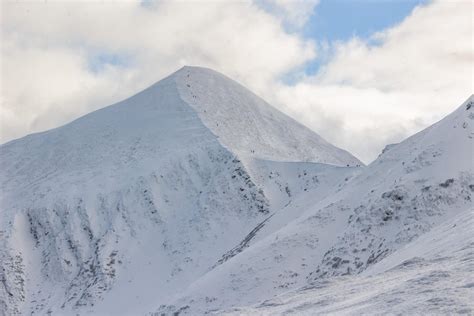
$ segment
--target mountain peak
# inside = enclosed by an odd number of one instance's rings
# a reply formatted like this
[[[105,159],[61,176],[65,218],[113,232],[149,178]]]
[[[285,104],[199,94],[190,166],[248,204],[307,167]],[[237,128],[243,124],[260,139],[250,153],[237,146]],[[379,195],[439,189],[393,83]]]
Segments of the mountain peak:
[[[347,152],[332,145],[314,132],[276,109],[242,85],[214,70],[208,68],[191,66],[185,66],[170,76],[176,84],[180,97],[196,111],[203,122],[219,139],[223,144],[234,152],[255,158],[282,161],[309,161],[344,166],[363,165],[359,160]]]
[[[174,73],[187,70],[190,71],[210,71],[218,73],[218,72],[212,69],[212,68],[200,66],[189,65],[185,65],[183,66]]]
[[[226,78],[227,79],[232,80],[221,73],[213,69],[208,67],[189,65],[185,65],[180,68],[168,76],[174,78],[180,77],[183,73],[190,74],[199,74],[203,76],[221,76]],[[162,80],[158,81],[159,82]]]
[[[137,105],[147,103],[149,108],[159,111],[166,111],[175,104],[183,103],[195,111],[202,122],[219,140],[226,148],[236,154],[251,158],[279,161],[300,161],[329,164],[339,166],[352,166],[363,165],[362,162],[346,151],[336,147],[325,140],[316,133],[275,108],[245,87],[221,73],[209,68],[194,66],[185,66],[129,99],[125,102]],[[172,92],[174,100],[163,98]]]

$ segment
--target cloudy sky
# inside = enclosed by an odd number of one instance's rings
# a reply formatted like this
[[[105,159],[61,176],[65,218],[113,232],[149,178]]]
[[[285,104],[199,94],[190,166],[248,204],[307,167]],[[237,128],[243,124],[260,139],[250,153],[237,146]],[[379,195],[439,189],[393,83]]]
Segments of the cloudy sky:
[[[297,1],[277,0],[233,1],[43,1],[1,1],[1,41],[0,143],[60,125],[91,111],[120,100],[143,89],[184,65],[197,65],[213,68],[237,80],[283,111],[310,127],[331,142],[351,152],[367,163],[374,159],[386,144],[397,142],[441,118],[459,106],[473,92],[473,6],[470,0],[423,1],[419,0],[317,0]]]

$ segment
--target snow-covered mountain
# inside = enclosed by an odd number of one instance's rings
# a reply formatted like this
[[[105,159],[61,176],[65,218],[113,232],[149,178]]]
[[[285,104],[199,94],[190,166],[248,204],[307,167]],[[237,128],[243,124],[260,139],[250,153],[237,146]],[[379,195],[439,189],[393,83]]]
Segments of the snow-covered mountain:
[[[300,195],[311,196],[311,200],[319,200],[344,186],[348,179],[359,172],[360,161],[345,151],[331,145],[315,133],[275,109],[243,87],[220,74],[204,68],[185,67],[129,99],[94,112],[59,128],[31,135],[0,146],[0,267],[0,314],[74,314],[78,313],[107,314],[138,314],[152,311],[186,289],[193,282],[248,248],[257,232],[265,226],[275,230],[285,225],[284,219],[299,214],[290,207]],[[275,218],[271,225],[264,225],[270,218]]]
[[[250,314],[379,313],[415,310],[421,312],[473,312],[472,281],[468,281],[473,268],[472,236],[474,177],[473,152],[474,97],[468,100],[443,120],[398,144],[388,146],[375,162],[365,167],[352,155],[328,143],[315,133],[275,109],[239,84],[212,70],[194,67],[185,67],[127,100],[91,113],[59,128],[25,137],[0,146],[0,314],[107,315]]]
[[[168,303],[157,308],[157,314],[184,310],[192,314],[209,313],[261,314],[265,315],[338,312],[346,314],[370,313],[379,314],[416,310],[433,313],[473,312],[472,274],[474,259],[472,235],[474,176],[474,99],[472,95],[465,103],[441,121],[398,144],[389,146],[375,161],[340,189],[318,201],[302,195],[293,201],[292,211],[278,212],[264,224],[269,226],[280,217],[288,221],[290,212],[296,212],[297,216],[254,240],[247,249],[197,280],[184,293],[179,293]],[[257,234],[266,232],[262,228]]]

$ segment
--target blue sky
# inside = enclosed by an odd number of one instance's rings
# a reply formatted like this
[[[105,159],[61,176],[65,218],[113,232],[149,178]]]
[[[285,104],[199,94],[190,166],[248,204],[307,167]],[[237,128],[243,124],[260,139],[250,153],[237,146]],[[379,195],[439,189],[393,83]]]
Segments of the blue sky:
[[[355,35],[364,38],[368,38],[373,33],[394,25],[400,22],[418,5],[428,2],[425,0],[395,0],[391,1],[385,0],[322,0],[315,9],[311,18],[305,26],[303,32],[306,37],[310,37],[319,40],[346,40]]]
[[[89,68],[92,72],[97,73],[103,71],[107,65],[111,65],[125,67],[129,65],[131,61],[131,58],[125,55],[121,55],[114,53],[110,53],[106,51],[100,51],[96,53],[91,53],[88,60]]]
[[[302,30],[304,37],[313,39],[318,42],[324,42],[345,41],[354,36],[364,39],[368,39],[372,34],[397,24],[401,22],[418,5],[428,3],[428,0],[321,0],[315,9],[311,17]],[[324,56],[307,64],[305,71],[306,74],[314,74],[324,61]]]

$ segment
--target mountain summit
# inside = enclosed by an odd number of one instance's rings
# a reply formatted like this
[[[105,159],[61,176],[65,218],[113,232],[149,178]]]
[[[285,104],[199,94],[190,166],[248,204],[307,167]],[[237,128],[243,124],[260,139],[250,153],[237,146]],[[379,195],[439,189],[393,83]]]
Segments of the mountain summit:
[[[204,123],[219,139],[229,149],[239,154],[243,154],[256,158],[283,161],[304,161],[346,166],[363,165],[360,161],[347,152],[330,144],[314,132],[277,110],[262,99],[241,85],[221,74],[210,69],[185,66],[167,79],[174,81],[181,98],[195,110]]]

